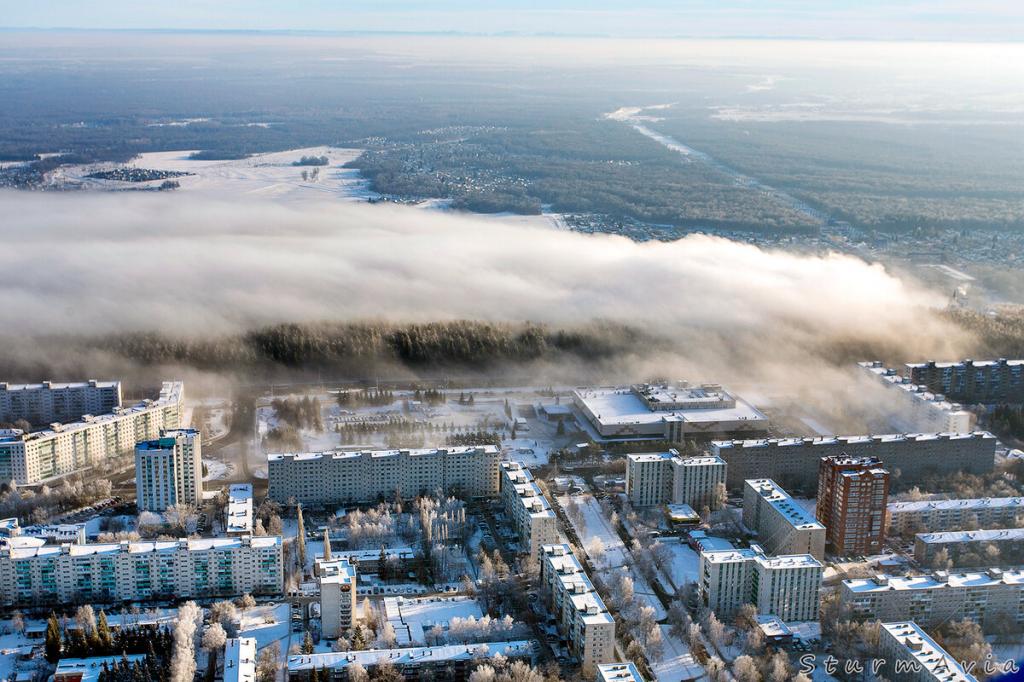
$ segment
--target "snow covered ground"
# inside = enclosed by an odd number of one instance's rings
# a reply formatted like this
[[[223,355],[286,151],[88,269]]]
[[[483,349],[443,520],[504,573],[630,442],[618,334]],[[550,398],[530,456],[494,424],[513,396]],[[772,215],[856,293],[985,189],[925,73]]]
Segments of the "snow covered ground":
[[[234,473],[235,467],[234,463],[226,463],[219,460],[203,458],[203,462],[206,467],[207,472],[203,479],[205,481],[218,480],[222,480],[227,478]]]
[[[704,674],[704,669],[695,659],[687,646],[669,634],[670,626],[661,624],[662,638],[664,645],[664,652],[660,660],[653,662],[651,666],[658,682],[680,682],[684,680],[697,680]]]
[[[280,642],[282,656],[286,654],[288,649],[288,639],[290,635],[290,607],[288,603],[259,605],[244,611],[241,616],[240,623],[240,636],[247,637],[253,637],[257,639],[257,646],[260,650],[276,641]]]
[[[688,582],[697,582],[699,575],[699,556],[693,549],[683,542],[671,542],[667,540],[662,542],[673,552],[673,559],[671,565],[662,567],[668,574],[673,586],[678,589]]]

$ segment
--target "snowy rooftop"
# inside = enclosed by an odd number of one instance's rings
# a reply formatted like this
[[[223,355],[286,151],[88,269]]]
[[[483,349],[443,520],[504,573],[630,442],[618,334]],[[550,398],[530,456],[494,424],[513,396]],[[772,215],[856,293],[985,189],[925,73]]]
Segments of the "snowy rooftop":
[[[824,527],[813,515],[798,504],[794,502],[790,495],[771,479],[749,479],[745,481],[746,486],[754,488],[758,494],[783,516],[795,528],[804,530]]]
[[[431,456],[447,454],[475,453],[475,452],[496,454],[498,450],[494,445],[481,445],[479,446],[463,446],[434,449],[388,450],[342,451],[329,451],[302,453],[294,453],[272,454],[267,455],[268,461],[305,461],[318,460],[326,458],[337,459],[355,459],[367,456],[378,458],[406,455],[414,457],[421,456]]]
[[[965,369],[969,367],[982,368],[1002,365],[1011,366],[1024,366],[1024,360],[1009,360],[1005,359],[977,361],[977,360],[966,359],[958,362],[937,362],[933,361],[920,363],[905,363],[906,368],[920,368],[933,367],[942,369],[949,368],[954,368]]]
[[[794,634],[787,624],[775,615],[757,615],[757,621],[758,625],[764,635],[769,638],[790,637]]]
[[[532,473],[518,462],[511,461],[501,463],[503,479],[503,485],[512,485],[521,503],[533,517],[554,517],[555,515],[547,499],[534,479]]]
[[[181,436],[187,438],[193,438],[199,435],[198,430],[189,428],[184,428],[180,429],[163,430],[160,438],[156,439],[138,442],[135,447],[137,451],[142,452],[152,451],[157,452],[172,450],[176,444],[176,437]]]
[[[714,401],[704,397],[700,400],[665,402],[670,408],[664,406],[652,407],[652,402],[632,387],[582,389],[575,391],[575,398],[591,412],[601,424],[609,425],[622,424],[648,424],[660,422],[667,419],[677,419],[690,422],[712,422],[738,420],[758,420],[767,421],[767,417],[751,405],[741,399],[729,396],[731,405],[722,406],[720,397]]]
[[[977,530],[973,531],[956,531],[919,534],[915,537],[925,543],[932,544],[979,542],[985,542],[1005,540],[1010,541],[1024,540],[1024,528],[1008,528],[1004,529]]]
[[[104,663],[111,666],[121,661],[123,656],[118,656],[79,658],[64,658],[59,661],[53,679],[57,682],[71,681],[78,682],[98,682]],[[141,654],[127,655],[127,660],[131,663],[144,660],[145,656]]]
[[[573,553],[568,544],[543,546],[544,561],[550,565],[569,595],[574,607],[582,616],[585,623],[614,622],[612,617],[583,567]]]
[[[251,637],[229,638],[225,645],[223,682],[255,682],[256,674],[257,642],[256,638]]]
[[[602,664],[597,666],[597,678],[599,682],[643,682],[643,678],[634,663],[629,662],[627,663],[620,663]]]
[[[253,492],[251,484],[245,483],[243,484],[230,484],[228,491],[227,520],[227,534],[246,534],[252,532],[253,524]]]
[[[329,561],[319,561],[316,567],[320,583],[324,583],[331,584],[335,583],[343,585],[347,583],[350,584],[354,582],[356,578],[356,568],[345,558],[333,558]]]
[[[122,553],[139,554],[162,551],[177,551],[183,548],[192,551],[224,550],[242,546],[244,542],[251,542],[252,548],[267,548],[281,545],[281,536],[264,536],[262,537],[208,538],[172,541],[130,542],[85,544],[67,544],[59,546],[45,546],[25,548],[11,548],[10,553],[12,559],[25,559],[65,553],[75,556],[85,556],[109,553]]]
[[[430,597],[418,599],[408,599],[401,597],[389,597],[384,599],[384,617],[395,629],[399,645],[408,645],[425,642],[425,633],[435,626],[446,628],[454,618],[467,619],[471,617],[478,619],[482,618],[483,614],[477,601],[470,597]]]
[[[935,679],[944,682],[975,682],[976,678],[970,674],[923,630],[915,622],[908,622],[881,623],[882,629],[904,649],[905,655],[918,663],[933,675]]]
[[[919,590],[961,587],[984,587],[1001,584],[1024,585],[1024,571],[1003,571],[995,567],[985,572],[957,573],[949,574],[939,571],[932,574],[906,577],[881,574],[872,578],[843,580],[843,587],[852,592],[865,594],[901,590]]]
[[[56,390],[79,389],[91,387],[96,388],[115,388],[120,385],[120,381],[105,381],[90,380],[79,382],[55,382],[47,381],[39,383],[27,384],[13,384],[6,382],[0,382],[0,391],[11,391]]]
[[[289,673],[297,671],[328,668],[334,670],[342,669],[353,663],[358,662],[364,667],[374,666],[382,662],[387,661],[399,669],[416,666],[425,662],[434,663],[439,661],[468,660],[479,657],[493,657],[499,653],[508,658],[518,658],[531,657],[534,652],[534,643],[528,640],[493,642],[476,644],[375,650],[356,650],[344,652],[288,656],[287,669]]]
[[[734,440],[720,440],[712,441],[712,445],[719,449],[734,448],[797,447],[802,446],[857,444],[874,442],[881,443],[903,441],[922,441],[941,440],[986,439],[996,440],[990,432],[980,431],[970,433],[955,433],[949,432],[931,433],[889,434],[844,436],[807,437],[760,439]]]
[[[918,512],[934,510],[978,509],[1019,507],[1024,506],[1024,497],[1004,497],[1002,498],[975,498],[897,502],[887,504],[887,513],[902,512]]]
[[[951,412],[963,412],[961,405],[946,400],[944,395],[932,393],[927,387],[914,384],[894,370],[886,368],[878,361],[857,363],[861,368],[875,377],[887,386],[904,391],[913,398],[928,406],[939,410]]]

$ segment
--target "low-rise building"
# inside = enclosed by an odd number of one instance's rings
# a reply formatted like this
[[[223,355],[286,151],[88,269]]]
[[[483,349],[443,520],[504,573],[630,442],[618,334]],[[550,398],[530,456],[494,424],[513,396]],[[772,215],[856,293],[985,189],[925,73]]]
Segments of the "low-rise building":
[[[506,514],[511,518],[522,549],[532,558],[537,558],[541,547],[550,544],[556,544],[561,540],[556,516],[544,494],[535,481],[530,471],[517,462],[501,462],[501,497]]]
[[[982,498],[896,502],[887,504],[887,516],[890,534],[905,534],[984,528],[1008,528],[1020,525],[1018,519],[1024,517],[1024,497],[1006,497],[1002,498]]]
[[[225,527],[227,535],[232,536],[252,534],[253,528],[253,493],[252,484],[245,483],[241,484],[230,484],[228,488],[228,501],[226,509]]]
[[[635,664],[631,662],[624,663],[614,663],[597,665],[597,678],[598,682],[645,682],[643,678]]]
[[[438,490],[465,498],[498,497],[501,454],[493,445],[431,449],[346,452],[341,451],[295,454],[268,454],[268,472],[269,498],[282,503],[292,499],[308,507],[374,502],[380,499],[393,499],[397,492],[407,499],[422,494],[431,494]]]
[[[176,504],[199,505],[202,500],[203,489],[202,472],[202,445],[200,431],[193,429],[162,430],[159,438],[138,443],[135,448],[135,458],[137,507],[140,511],[163,512]]]
[[[139,654],[81,658],[63,658],[58,662],[52,678],[52,682],[100,682],[102,672],[106,669],[111,669],[126,659],[129,665],[145,662],[145,655]]]
[[[912,621],[881,623],[879,646],[880,658],[886,662],[881,671],[887,679],[914,682],[976,682],[976,677],[968,673],[962,665],[932,639],[925,631]]]
[[[984,572],[950,573],[936,570],[933,574],[904,577],[881,574],[872,578],[843,580],[840,587],[840,604],[853,618],[888,621],[910,619],[925,627],[930,627],[953,620],[969,619],[977,622],[985,628],[1001,625],[1018,627],[1024,624],[1024,572],[991,568]]]
[[[967,567],[990,566],[995,564],[1008,565],[1018,565],[1024,563],[1024,528],[1003,528],[997,529],[970,531],[954,531],[931,533],[920,533],[915,536],[914,554],[916,559],[923,567],[946,568],[946,565],[934,566],[937,557],[943,550],[949,567]]]
[[[540,579],[543,593],[557,621],[559,630],[568,641],[571,652],[578,657],[585,675],[593,675],[598,664],[615,662],[615,622],[583,567],[567,543],[543,546]]]
[[[633,506],[650,506],[666,504],[687,504],[697,509],[707,507],[717,510],[723,497],[726,478],[726,463],[719,456],[681,457],[677,451],[672,450],[662,453],[640,453],[627,455],[626,490]]]
[[[809,554],[767,557],[757,545],[747,549],[700,552],[698,594],[702,604],[717,614],[720,619],[733,618],[744,604],[754,604],[761,614],[777,616],[786,621],[805,621],[818,619],[823,566],[819,561]]]
[[[257,646],[257,639],[252,637],[229,638],[225,644],[223,671],[223,682],[255,682],[256,678]]]
[[[236,597],[248,593],[256,595],[276,595],[282,592],[283,581],[281,537],[245,537],[236,538],[209,538],[189,540],[48,546],[0,547],[0,602],[5,606],[24,606],[116,603],[121,602],[193,598]]]
[[[131,455],[137,442],[159,437],[160,431],[179,428],[184,407],[184,390],[182,382],[164,382],[158,398],[154,400],[145,400],[131,407],[114,407],[110,413],[97,416],[84,414],[74,423],[51,423],[49,429],[27,433],[18,429],[0,430],[0,480],[13,480],[20,485],[29,485],[91,467],[101,465],[110,460]]]
[[[522,660],[532,663],[540,647],[535,641],[522,640],[516,641],[387,649],[355,650],[335,653],[303,654],[288,656],[286,668],[288,682],[309,682],[315,670],[320,682],[349,682],[348,668],[357,663],[372,675],[377,667],[385,663],[389,664],[406,680],[431,679],[443,679],[458,682],[466,680],[474,669],[489,658],[500,655],[509,660]]]
[[[790,495],[770,479],[746,480],[744,491],[743,524],[758,535],[758,541],[768,554],[809,554],[820,560],[824,557],[825,541],[825,527],[810,513],[794,501]]]

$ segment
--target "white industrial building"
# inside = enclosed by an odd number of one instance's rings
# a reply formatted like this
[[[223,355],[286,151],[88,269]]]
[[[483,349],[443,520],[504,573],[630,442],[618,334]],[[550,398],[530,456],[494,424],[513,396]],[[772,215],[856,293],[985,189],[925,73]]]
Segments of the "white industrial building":
[[[506,514],[511,518],[522,548],[532,558],[537,558],[543,545],[558,544],[561,540],[556,516],[544,494],[535,481],[530,471],[518,462],[509,461],[501,463],[501,497]]]
[[[1024,497],[1006,497],[1002,498],[979,498],[896,502],[887,504],[887,515],[890,533],[896,534],[961,530],[968,528],[1008,528],[1018,525],[1017,519],[1024,516]]]
[[[251,534],[253,529],[253,493],[252,484],[245,483],[243,484],[230,484],[228,488],[228,501],[226,509],[226,520],[225,527],[227,535],[234,536]]]
[[[544,545],[541,555],[541,588],[557,621],[559,630],[569,643],[570,649],[580,660],[584,675],[594,675],[598,664],[615,662],[615,622],[586,572],[567,544]]]
[[[0,547],[0,603],[6,606],[35,606],[45,604],[112,603],[130,601],[240,596],[246,593],[272,595],[281,594],[283,582],[281,537],[210,538],[189,540],[24,547]]]
[[[925,631],[912,621],[881,623],[879,646],[879,657],[884,660],[885,664],[881,671],[888,679],[912,682],[976,682],[977,678],[967,672],[962,665],[932,639]]]
[[[894,397],[896,408],[894,415],[896,427],[911,432],[969,433],[973,430],[974,416],[959,404],[948,401],[943,395],[930,392],[927,387],[913,384],[896,370],[887,368],[879,361],[857,363],[861,368],[888,390],[889,394]]]
[[[202,446],[200,432],[194,429],[162,430],[159,438],[138,443],[135,448],[136,494],[138,511],[162,512],[177,504],[200,505],[203,490],[202,475]]]
[[[35,384],[12,384],[0,381],[0,422],[28,421],[31,425],[39,425],[75,421],[87,414],[108,414],[121,406],[122,395],[120,382],[88,380],[84,382],[62,383],[47,381]]]
[[[818,559],[824,558],[826,528],[808,511],[795,502],[790,495],[770,479],[755,479],[746,481],[744,486],[743,523],[749,529],[757,533],[759,543],[770,554],[809,554]]]
[[[158,437],[161,431],[180,428],[184,404],[184,390],[182,382],[164,382],[159,397],[155,400],[145,400],[131,407],[115,407],[111,413],[97,416],[85,414],[76,422],[64,424],[55,423],[45,430],[28,433],[18,429],[0,430],[0,480],[13,480],[21,485],[28,485],[72,473],[88,467],[103,465],[108,460],[132,454],[136,443]]]
[[[716,510],[725,491],[726,463],[719,456],[681,457],[676,450],[662,453],[640,453],[626,455],[626,492],[632,504],[639,507],[666,504],[685,504],[696,509],[706,506]]]
[[[721,619],[732,618],[744,604],[754,604],[760,614],[777,616],[785,621],[810,621],[818,618],[823,567],[819,561],[809,554],[778,556],[766,556],[758,545],[748,549],[702,551],[699,556],[699,572],[698,593],[703,605],[716,613]]]
[[[768,418],[749,403],[733,395],[717,383],[691,386],[685,381],[674,385],[639,384],[626,387],[613,387],[578,389],[573,392],[573,405],[584,418],[583,424],[595,441],[665,440],[677,443],[688,438],[749,434],[754,435],[766,432],[768,428]]]
[[[501,453],[495,446],[482,446],[430,449],[345,452],[341,451],[295,454],[268,454],[268,497],[282,503],[292,499],[308,507],[373,502],[381,498],[393,499],[397,492],[407,498],[438,491],[467,498],[498,497]]]

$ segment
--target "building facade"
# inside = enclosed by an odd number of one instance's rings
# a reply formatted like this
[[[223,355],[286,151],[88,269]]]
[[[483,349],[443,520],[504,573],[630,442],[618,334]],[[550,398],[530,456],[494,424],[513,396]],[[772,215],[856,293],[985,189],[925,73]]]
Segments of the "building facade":
[[[997,565],[1019,565],[1024,563],[1024,528],[1001,528],[997,529],[970,531],[957,531],[916,534],[914,546],[915,560],[924,567],[943,568],[935,566],[936,557],[944,550],[949,567],[972,567]]]
[[[355,566],[346,559],[321,560],[316,563],[315,570],[319,587],[323,638],[334,639],[342,636],[352,627],[357,601],[357,572]]]
[[[170,541],[0,548],[0,597],[4,606],[31,606],[57,604],[105,603],[192,598],[235,597],[250,593],[256,595],[276,595],[281,593],[283,582],[281,537],[220,538]]]
[[[842,556],[867,555],[882,551],[885,538],[889,482],[889,473],[877,458],[863,457],[827,457],[820,460],[816,515],[826,529],[826,545],[834,555]]]
[[[20,485],[29,485],[94,466],[100,466],[112,459],[130,456],[138,442],[157,438],[161,431],[180,428],[184,405],[184,388],[180,382],[165,382],[157,400],[146,400],[127,408],[115,407],[111,413],[98,416],[83,415],[80,421],[64,424],[53,424],[46,430],[28,433],[15,429],[0,430],[0,480],[13,480]]]
[[[756,545],[749,549],[708,551],[699,553],[698,595],[702,604],[717,614],[720,619],[732,619],[744,604],[754,604],[761,614],[777,616],[785,621],[804,621],[818,619],[823,565],[809,554],[769,557]]]
[[[931,392],[926,386],[913,383],[894,369],[886,368],[880,361],[858,363],[862,370],[888,390],[888,394],[893,400],[891,416],[896,427],[904,431],[931,432],[967,433],[972,432],[975,419],[972,413],[964,409],[962,405],[947,400],[945,395]]]
[[[720,508],[726,479],[726,463],[719,456],[691,457],[680,457],[676,450],[663,453],[640,453],[627,455],[626,486],[627,495],[634,506],[651,506],[665,504],[686,504],[696,509],[706,506],[712,509]]]
[[[284,504],[292,499],[308,507],[374,502],[380,499],[393,499],[397,492],[406,498],[438,491],[467,498],[498,497],[501,454],[496,447],[489,445],[438,449],[365,451],[268,455],[268,470],[269,498]]]
[[[61,383],[47,381],[37,384],[11,384],[0,381],[0,422],[12,422],[24,420],[35,426],[76,421],[87,415],[108,414],[121,407],[122,395],[120,382],[90,380],[85,382]]]
[[[501,462],[501,497],[506,514],[511,518],[519,539],[520,546],[532,558],[538,558],[541,546],[560,543],[560,535],[556,516],[544,494],[535,481],[530,471],[517,462]]]
[[[1013,403],[1024,403],[1024,360],[1013,360],[1001,359],[989,361],[978,361],[967,359],[957,362],[942,362],[906,363],[906,377],[911,383],[926,386],[929,390],[946,395],[951,399],[970,404]]]
[[[931,574],[908,577],[881,575],[866,579],[844,580],[840,586],[840,604],[854,619],[892,621],[911,619],[924,627],[932,627],[951,620],[969,619],[979,623],[984,628],[1005,625],[1016,628],[1024,624],[1024,572],[991,568],[984,572],[952,573],[937,571]]]
[[[585,675],[594,675],[598,664],[615,662],[615,622],[584,569],[567,544],[543,546],[540,575],[541,589],[557,621],[559,630],[569,643],[570,651],[579,658]]]
[[[163,430],[159,438],[138,443],[135,449],[135,461],[137,506],[140,511],[163,512],[176,504],[188,504],[197,506],[201,503],[203,490],[202,475],[202,446],[200,433],[194,429]]]
[[[792,499],[790,495],[770,479],[747,480],[744,487],[743,524],[757,534],[759,544],[770,554],[809,554],[819,560],[824,557],[825,543],[825,527]]]
[[[914,534],[922,532],[934,532],[984,528],[1009,528],[1019,526],[1018,519],[1024,517],[1024,497],[1007,497],[1003,498],[980,498],[902,502],[888,503],[887,516],[890,534]]]
[[[879,646],[880,656],[885,662],[882,672],[887,679],[914,682],[976,682],[976,678],[965,670],[962,665],[932,639],[925,631],[912,621],[881,623]]]
[[[709,452],[722,458],[728,464],[727,483],[729,490],[741,490],[744,480],[756,478],[770,478],[793,488],[810,492],[816,489],[820,458],[832,456],[875,457],[881,460],[893,475],[899,470],[899,480],[906,486],[922,482],[926,476],[965,472],[979,475],[993,472],[997,439],[988,432],[958,433],[928,433],[719,441],[712,442]]]

